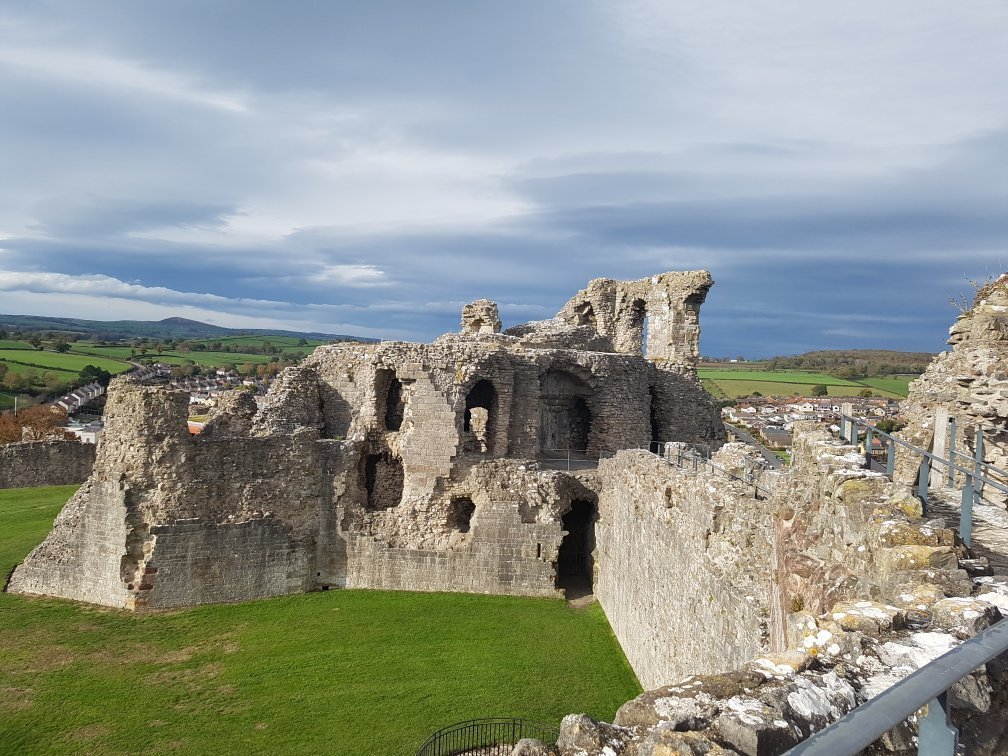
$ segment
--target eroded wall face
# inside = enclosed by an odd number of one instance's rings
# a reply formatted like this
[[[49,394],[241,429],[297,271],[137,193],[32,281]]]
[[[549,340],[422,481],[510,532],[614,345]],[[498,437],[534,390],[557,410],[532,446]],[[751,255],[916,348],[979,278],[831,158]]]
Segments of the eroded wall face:
[[[127,606],[129,596],[121,577],[121,560],[124,555],[127,532],[125,495],[114,483],[87,483],[71,499],[60,513],[48,538],[31,552],[13,574],[8,587],[9,592],[48,595],[118,608]]]
[[[684,471],[647,452],[623,451],[600,466],[601,487],[596,552],[596,594],[629,661],[645,689],[666,685],[686,675],[726,671],[761,652],[768,644],[768,601],[771,578],[771,521],[765,503],[748,497],[740,485],[724,480],[708,481],[703,472]]]
[[[0,445],[0,488],[19,488],[75,484],[84,482],[90,474],[95,460],[95,444],[82,444],[75,440],[56,440],[15,443]]]
[[[304,546],[292,538],[290,528],[272,519],[258,519],[235,524],[179,523],[151,528],[154,544],[143,578],[150,587],[140,594],[147,608],[166,608],[247,600],[304,592],[315,584],[310,575],[311,559]]]

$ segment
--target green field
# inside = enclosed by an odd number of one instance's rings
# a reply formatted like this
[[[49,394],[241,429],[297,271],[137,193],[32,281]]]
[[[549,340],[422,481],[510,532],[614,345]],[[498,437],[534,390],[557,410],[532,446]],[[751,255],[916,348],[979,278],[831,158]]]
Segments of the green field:
[[[902,397],[908,396],[909,390],[909,383],[920,376],[915,375],[905,375],[901,376],[896,376],[872,378],[865,378],[860,382],[883,391],[890,392]]]
[[[818,384],[844,386],[856,386],[863,388],[861,384],[851,380],[840,379],[821,373],[794,371],[738,370],[701,368],[697,370],[702,379],[723,380],[734,380],[741,379],[749,381],[762,381],[778,383]]]
[[[76,373],[89,364],[106,370],[113,374],[126,371],[131,367],[129,363],[89,355],[61,354],[57,352],[29,350],[4,350],[0,355],[0,359],[6,362],[14,369],[23,372],[13,361],[20,363],[30,363],[34,366],[40,366],[40,370],[51,369],[62,370]]]
[[[558,600],[452,594],[334,591],[270,600],[141,616],[58,601],[0,594],[0,753],[322,753],[387,756],[413,753],[431,731],[456,721],[485,716],[524,716],[556,723],[569,712],[585,712],[611,721],[617,707],[641,691],[598,605],[577,612]],[[0,491],[0,575],[5,575],[43,536],[73,487]]]
[[[23,350],[24,349],[33,349],[32,345],[26,342],[20,341],[0,340],[0,350],[13,349]]]
[[[828,396],[856,396],[862,389],[869,388],[876,394],[888,398],[904,398],[908,393],[907,384],[917,376],[894,376],[882,378],[868,378],[858,381],[835,378],[823,373],[796,371],[778,371],[756,370],[749,368],[732,369],[722,368],[698,368],[698,374],[705,387],[713,395],[720,398],[733,398],[749,396],[756,392],[766,396],[777,396],[810,395],[813,386],[819,384],[827,386]]]
[[[100,356],[116,359],[130,359],[131,353],[139,354],[139,350],[128,346],[104,346],[92,345],[84,343],[76,343],[71,346],[70,353],[77,354],[76,353]]]
[[[296,337],[274,336],[238,336],[213,339],[203,339],[199,342],[209,345],[218,342],[224,345],[248,345],[260,347],[264,341],[285,351],[302,351],[309,354],[315,347],[329,342],[317,339],[305,339],[308,345],[298,345],[300,339]]]

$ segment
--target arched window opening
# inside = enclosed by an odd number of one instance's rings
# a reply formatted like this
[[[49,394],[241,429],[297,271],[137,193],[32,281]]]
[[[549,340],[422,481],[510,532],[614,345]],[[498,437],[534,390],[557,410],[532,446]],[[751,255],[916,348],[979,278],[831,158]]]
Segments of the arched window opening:
[[[597,519],[597,510],[595,501],[583,499],[573,501],[570,510],[562,517],[562,528],[566,533],[561,542],[557,557],[556,588],[564,590],[568,600],[581,596],[589,595],[593,592],[595,535],[595,523]]]
[[[382,418],[385,431],[397,431],[401,430],[405,409],[405,400],[402,383],[396,376],[395,371],[388,369],[379,369],[376,373],[376,381],[375,385],[377,402],[376,410],[379,418]]]
[[[367,454],[363,460],[363,476],[367,497],[366,508],[371,511],[379,511],[393,508],[401,502],[404,488],[404,471],[401,458],[393,457],[388,452],[380,454]]]
[[[637,299],[632,303],[630,313],[629,324],[630,338],[634,340],[629,343],[639,343],[638,353],[647,354],[647,337],[650,324],[647,311],[646,303],[642,300]]]
[[[467,436],[466,441],[466,450],[480,453],[492,453],[493,437],[495,429],[497,410],[497,393],[490,381],[484,379],[477,382],[468,393],[466,397],[463,421],[463,430]]]
[[[586,452],[591,446],[592,413],[590,407],[591,389],[583,380],[568,372],[561,370],[551,370],[545,373],[541,382],[540,427],[540,441],[542,450],[555,451],[565,450]]]
[[[475,511],[475,505],[469,497],[461,497],[452,499],[449,505],[449,509],[447,525],[451,529],[460,533],[468,533],[471,528],[471,521]]]
[[[661,433],[661,426],[659,414],[659,400],[655,386],[649,386],[649,392],[651,447],[651,452],[660,453]]]

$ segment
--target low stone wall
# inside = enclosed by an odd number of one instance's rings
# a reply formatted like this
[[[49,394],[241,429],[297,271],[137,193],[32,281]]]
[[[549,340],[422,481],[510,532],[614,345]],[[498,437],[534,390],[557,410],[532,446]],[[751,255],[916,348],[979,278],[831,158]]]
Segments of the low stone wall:
[[[305,592],[311,584],[309,576],[310,558],[305,549],[292,538],[290,528],[271,517],[234,524],[179,523],[151,528],[155,548],[145,567],[134,608],[139,608],[142,601],[147,608],[167,608],[247,600]]]
[[[456,591],[492,594],[554,597],[557,593],[551,559],[555,557],[563,535],[559,522],[522,523],[519,517],[519,503],[504,501],[481,506],[465,542],[447,550],[435,552],[427,550],[391,547],[377,539],[348,534],[345,587],[352,588],[428,591]]]
[[[82,443],[76,440],[51,440],[13,443],[0,446],[0,488],[23,488],[43,486],[66,485],[84,482],[90,474],[95,461],[96,445]]]
[[[751,498],[752,489],[722,477],[713,479],[711,471],[684,469],[644,451],[625,451],[600,464],[601,487],[596,557],[597,571],[596,594],[633,669],[646,689],[670,683],[690,672],[711,673],[733,668],[766,648],[767,622],[771,575],[771,519],[766,502]],[[740,444],[732,444],[714,459],[719,460],[739,451]]]

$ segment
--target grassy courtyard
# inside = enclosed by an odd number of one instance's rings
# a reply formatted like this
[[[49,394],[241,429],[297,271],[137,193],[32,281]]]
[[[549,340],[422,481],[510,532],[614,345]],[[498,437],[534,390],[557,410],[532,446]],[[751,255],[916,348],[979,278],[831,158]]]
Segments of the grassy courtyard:
[[[411,754],[430,732],[453,722],[481,716],[523,716],[557,723],[565,713],[582,712],[605,718],[641,690],[597,605],[574,612],[563,601],[454,594],[421,594],[363,591],[335,591],[263,601],[139,616],[56,601],[0,594],[0,753],[90,753],[337,753],[349,756]],[[5,575],[47,532],[56,513],[74,487],[0,491],[0,574]]]

